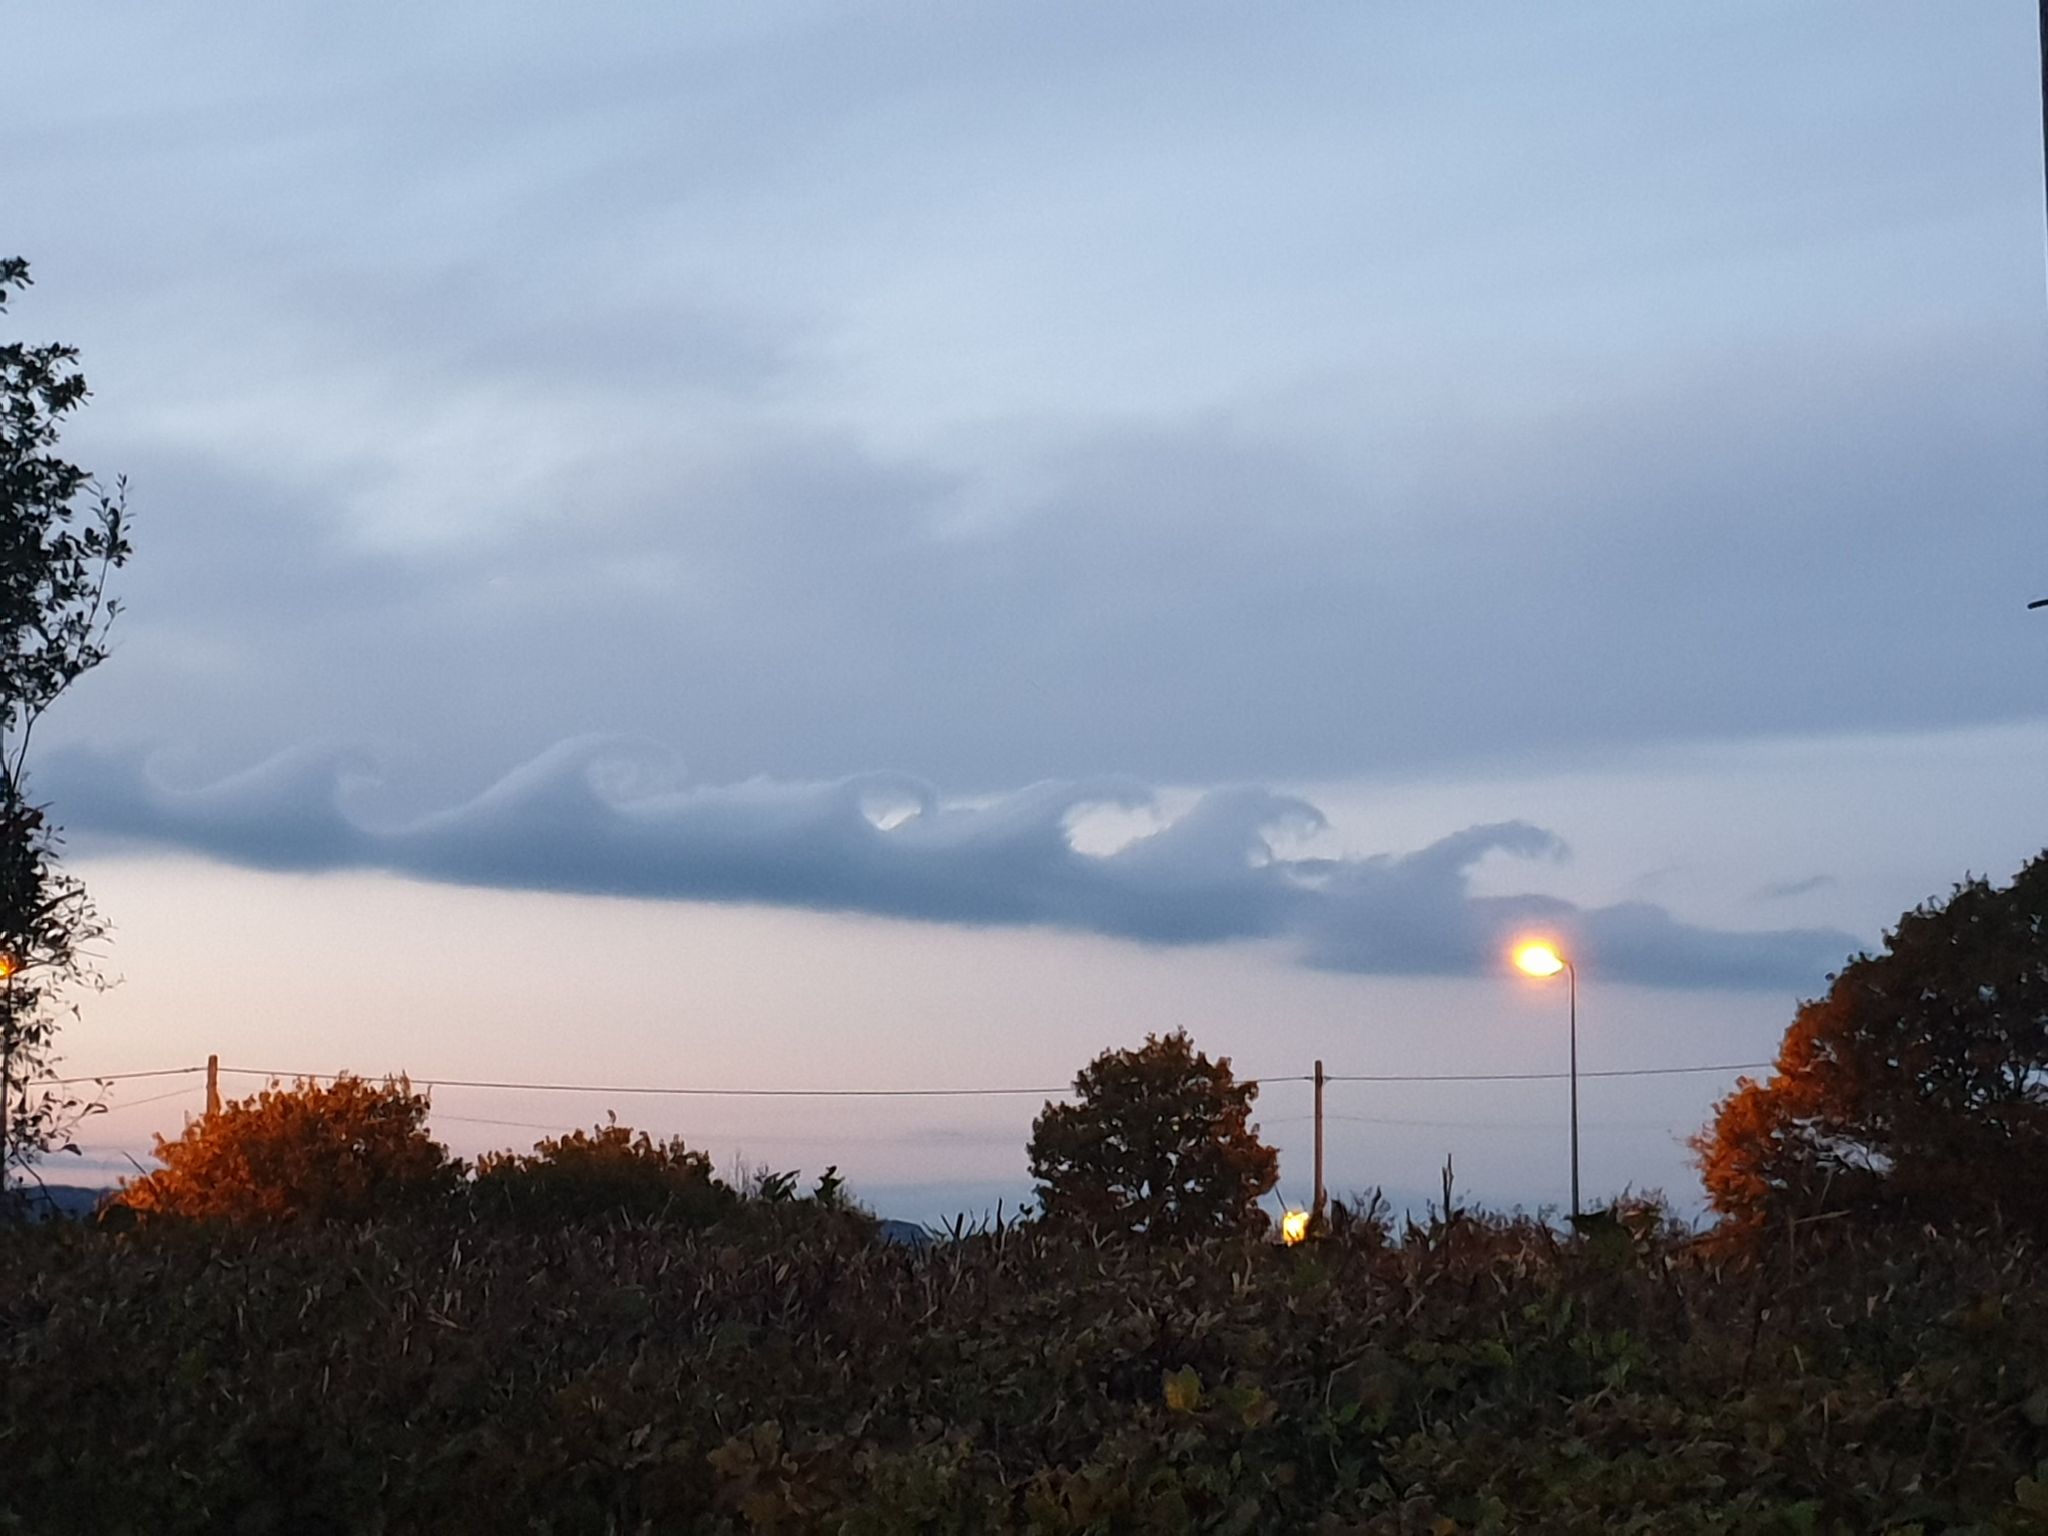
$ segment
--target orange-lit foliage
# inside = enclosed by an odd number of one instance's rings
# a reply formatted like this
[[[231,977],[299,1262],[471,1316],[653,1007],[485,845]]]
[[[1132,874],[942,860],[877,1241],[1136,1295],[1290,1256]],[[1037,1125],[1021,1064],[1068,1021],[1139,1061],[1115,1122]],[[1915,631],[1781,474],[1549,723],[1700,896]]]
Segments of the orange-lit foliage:
[[[328,1086],[303,1080],[288,1088],[272,1085],[250,1098],[228,1103],[216,1114],[192,1121],[175,1141],[157,1137],[156,1154],[164,1167],[122,1187],[112,1204],[147,1215],[263,1221],[294,1219],[366,1220],[454,1192],[462,1168],[425,1129],[428,1101],[402,1078],[375,1083],[345,1073]]]
[[[738,1196],[713,1175],[708,1155],[688,1149],[680,1138],[659,1141],[615,1123],[539,1142],[531,1154],[489,1153],[478,1160],[472,1194],[477,1211],[547,1225],[607,1216],[706,1224],[729,1211]]]
[[[2001,889],[1971,878],[1942,903],[1928,903],[1904,915],[1880,955],[1854,957],[1823,996],[1800,1006],[1767,1082],[1744,1079],[1693,1143],[1712,1204],[1740,1227],[1783,1217],[1882,1209],[1936,1222],[1997,1216],[2048,1227],[2048,852]]]
[[[1028,1157],[1045,1217],[1173,1240],[1266,1228],[1258,1202],[1278,1182],[1277,1153],[1259,1140],[1248,1116],[1259,1085],[1235,1081],[1228,1058],[1211,1059],[1195,1050],[1185,1032],[1148,1036],[1142,1048],[1104,1052],[1076,1075],[1074,1103],[1047,1106],[1033,1124]]]

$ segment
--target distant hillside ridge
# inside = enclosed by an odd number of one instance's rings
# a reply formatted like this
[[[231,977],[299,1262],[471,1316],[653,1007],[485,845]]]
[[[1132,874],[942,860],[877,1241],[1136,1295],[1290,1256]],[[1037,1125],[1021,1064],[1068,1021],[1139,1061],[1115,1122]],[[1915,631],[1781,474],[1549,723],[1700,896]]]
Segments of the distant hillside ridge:
[[[20,1204],[31,1221],[89,1218],[105,1196],[112,1192],[110,1187],[92,1187],[57,1184],[40,1184],[33,1181],[9,1191],[7,1198],[10,1204]]]

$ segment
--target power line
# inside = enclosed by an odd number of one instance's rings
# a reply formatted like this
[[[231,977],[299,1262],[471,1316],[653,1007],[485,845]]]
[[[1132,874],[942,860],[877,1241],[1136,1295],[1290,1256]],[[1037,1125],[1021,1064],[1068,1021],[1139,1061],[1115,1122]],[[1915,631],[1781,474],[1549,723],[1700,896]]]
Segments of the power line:
[[[407,1077],[418,1086],[538,1092],[564,1092],[666,1096],[754,1097],[951,1097],[1019,1095],[1062,1096],[1072,1093],[1072,1087],[851,1088],[725,1088],[492,1081]],[[223,1067],[218,1070],[223,1074],[334,1082],[340,1074],[302,1073]]]
[[[56,1085],[109,1082],[191,1074],[205,1072],[204,1064],[191,1066],[120,1073],[97,1074],[35,1080]]]
[[[887,1088],[715,1087],[605,1084],[424,1078],[411,1078],[421,1086],[485,1090],[688,1097],[879,1098],[1034,1096],[1063,1097],[1073,1093],[1072,1086],[905,1087]],[[1443,1083],[1561,1081],[1571,1075],[1563,1071],[1544,1072],[1327,1074],[1327,1082],[1384,1083]],[[1604,1079],[1728,1073],[1771,1069],[1773,1062],[1750,1062],[1582,1071],[1579,1077]],[[46,1079],[54,1085],[112,1082],[196,1074],[207,1070],[202,1064],[182,1067]],[[334,1081],[345,1074],[296,1072],[221,1066],[219,1073],[276,1080]],[[1313,1081],[1306,1073],[1239,1079],[1260,1085]]]
[[[549,1124],[489,1118],[441,1114],[437,1112],[432,1117],[436,1123],[444,1122],[518,1128],[566,1134],[578,1128],[558,1123]]]
[[[1547,1120],[1510,1121],[1489,1119],[1424,1119],[1336,1114],[1328,1114],[1328,1122],[1407,1128],[1499,1130],[1549,1130],[1554,1124]],[[1623,1130],[1668,1131],[1672,1128],[1668,1121],[1587,1121],[1584,1126],[1590,1130],[1612,1131]],[[1297,1115],[1262,1120],[1262,1124],[1276,1126],[1310,1123],[1314,1117],[1310,1115]]]
[[[1327,1075],[1326,1082],[1402,1083],[1533,1081],[1562,1081],[1572,1075],[1564,1071],[1466,1074],[1379,1074]],[[1769,1062],[1580,1071],[1579,1078],[1619,1078],[1768,1070],[1776,1064]]]
[[[197,1085],[183,1085],[177,1088],[140,1099],[116,1103],[103,1107],[98,1113],[107,1114],[116,1113],[164,1101],[191,1093]]]

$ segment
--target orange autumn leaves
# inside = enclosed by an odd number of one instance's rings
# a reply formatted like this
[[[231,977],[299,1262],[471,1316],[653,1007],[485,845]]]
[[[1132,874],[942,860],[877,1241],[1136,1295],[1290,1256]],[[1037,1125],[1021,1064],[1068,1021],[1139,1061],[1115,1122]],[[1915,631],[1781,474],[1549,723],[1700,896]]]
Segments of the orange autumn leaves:
[[[1822,997],[1800,1006],[1768,1081],[1742,1080],[1693,1143],[1711,1204],[1737,1228],[1781,1220],[1867,1211],[1941,1223],[1995,1218],[2048,1229],[2048,852],[2028,863],[2005,888],[1971,877],[1942,902],[1926,903],[1903,916],[1880,953],[1852,958]]]
[[[427,1097],[401,1078],[375,1083],[346,1073],[327,1085],[304,1080],[287,1089],[276,1085],[189,1123],[177,1139],[157,1138],[156,1155],[163,1167],[122,1187],[112,1203],[140,1214],[266,1222],[293,1218],[361,1220],[450,1194],[459,1186],[464,1169],[426,1130]]]

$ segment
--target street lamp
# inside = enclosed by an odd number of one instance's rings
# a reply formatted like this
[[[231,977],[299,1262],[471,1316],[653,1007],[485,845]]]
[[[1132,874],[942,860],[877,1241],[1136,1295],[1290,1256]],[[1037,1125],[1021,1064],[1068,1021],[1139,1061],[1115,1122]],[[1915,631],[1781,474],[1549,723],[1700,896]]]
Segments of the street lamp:
[[[1545,979],[1562,971],[1567,975],[1570,1043],[1570,1137],[1571,1159],[1571,1216],[1575,1224],[1580,1216],[1580,1196],[1577,1051],[1576,1046],[1576,971],[1573,962],[1550,941],[1532,940],[1518,945],[1513,953],[1514,964],[1526,974]]]

